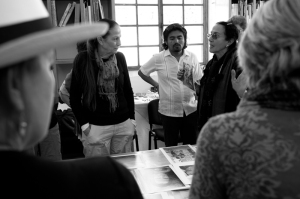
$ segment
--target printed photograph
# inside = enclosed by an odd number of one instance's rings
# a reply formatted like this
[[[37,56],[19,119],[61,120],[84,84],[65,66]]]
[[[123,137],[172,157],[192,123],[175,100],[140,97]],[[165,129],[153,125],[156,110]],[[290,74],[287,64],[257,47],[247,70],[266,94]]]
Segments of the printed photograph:
[[[144,168],[136,169],[132,170],[137,181],[143,193],[153,193],[166,191],[176,189],[182,188],[186,188],[185,184],[183,183],[173,170],[173,169],[168,166],[163,166],[165,167],[148,168]]]
[[[195,151],[188,145],[184,145],[180,146],[168,147],[159,148],[170,162],[172,164],[190,162],[194,162],[195,158]]]
[[[131,168],[135,168],[144,167],[145,165],[140,154],[133,154],[131,155],[123,155],[115,156],[111,156],[112,158],[125,166],[125,167],[130,169]]]

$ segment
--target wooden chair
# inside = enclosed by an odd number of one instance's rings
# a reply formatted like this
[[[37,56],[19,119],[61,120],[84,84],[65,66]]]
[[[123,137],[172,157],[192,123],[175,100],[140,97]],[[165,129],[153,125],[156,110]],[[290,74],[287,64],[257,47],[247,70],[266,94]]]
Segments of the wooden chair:
[[[139,150],[138,137],[137,132],[135,129],[134,132],[133,140],[135,140],[136,144],[136,151],[140,151]]]

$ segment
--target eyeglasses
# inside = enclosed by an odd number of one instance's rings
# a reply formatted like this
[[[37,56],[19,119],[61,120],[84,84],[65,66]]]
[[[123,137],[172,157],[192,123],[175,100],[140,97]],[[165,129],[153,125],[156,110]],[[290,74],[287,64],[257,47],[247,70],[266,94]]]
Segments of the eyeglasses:
[[[218,33],[214,33],[212,34],[207,34],[207,36],[208,40],[211,36],[213,38],[211,39],[217,40],[218,39],[220,35]]]

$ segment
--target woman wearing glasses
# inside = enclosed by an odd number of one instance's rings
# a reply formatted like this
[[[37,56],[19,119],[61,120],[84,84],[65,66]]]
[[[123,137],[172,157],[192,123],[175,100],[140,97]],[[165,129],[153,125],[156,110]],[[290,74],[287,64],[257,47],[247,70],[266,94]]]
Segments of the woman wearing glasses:
[[[198,126],[200,130],[210,117],[220,114],[236,110],[236,107],[240,100],[239,96],[233,88],[231,82],[231,70],[235,70],[237,75],[241,74],[241,69],[238,68],[237,58],[236,54],[236,50],[238,35],[238,30],[234,24],[226,22],[219,22],[213,27],[211,34],[207,34],[209,42],[209,48],[210,52],[214,54],[213,58],[208,62],[204,70],[204,75],[200,81],[200,85],[198,103]]]

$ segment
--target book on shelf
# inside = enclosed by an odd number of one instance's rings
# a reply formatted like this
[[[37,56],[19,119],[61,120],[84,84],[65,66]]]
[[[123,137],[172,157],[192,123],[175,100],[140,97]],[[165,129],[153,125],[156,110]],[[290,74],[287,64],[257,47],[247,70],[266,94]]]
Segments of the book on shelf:
[[[89,0],[90,4],[89,3],[90,10],[90,14],[91,22],[94,22],[95,20],[94,16],[95,16],[94,12],[95,10],[93,0]]]
[[[74,25],[75,24],[81,23],[80,22],[80,10],[81,12],[80,4],[76,3],[75,8]]]
[[[51,0],[47,0],[47,9],[50,17],[49,18],[51,22],[51,24],[53,24],[52,20],[51,11]]]
[[[232,4],[231,16],[238,15],[238,4],[236,3],[234,4]]]
[[[80,0],[80,9],[81,23],[85,23],[86,21],[85,15],[86,17],[85,12],[85,4],[83,0]]]
[[[92,21],[91,7],[89,4],[87,7],[87,15],[88,23],[91,23]]]
[[[73,2],[66,16],[66,17],[63,22],[62,26],[66,26],[67,22],[69,21],[70,17],[73,12],[75,8],[76,2]]]
[[[252,17],[253,15],[252,11],[253,13],[252,4],[248,4],[247,7],[247,14],[248,12],[247,18],[249,22]]]
[[[243,16],[247,19],[248,14],[247,9],[247,0],[244,0],[243,7]]]
[[[100,12],[100,19],[104,19],[105,17],[103,9],[103,7],[100,0],[98,0],[99,4]]]
[[[99,21],[100,19],[100,10],[99,1],[97,0],[92,0],[94,5],[94,18],[95,22]]]
[[[57,18],[56,5],[55,0],[51,0],[51,16],[53,24],[53,26],[55,26],[56,28],[57,24]]]
[[[69,3],[68,4],[64,12],[62,17],[61,18],[60,22],[59,23],[59,27],[61,27],[62,26],[65,19],[68,13],[68,12],[72,5],[73,4]]]

